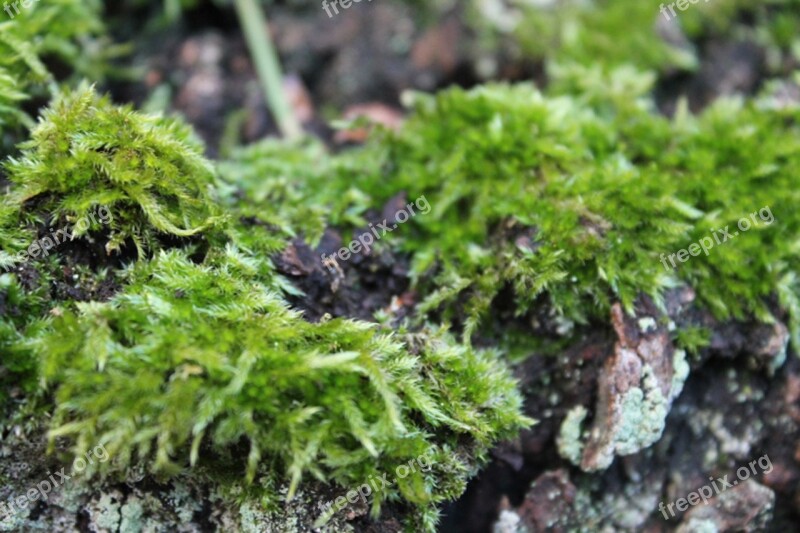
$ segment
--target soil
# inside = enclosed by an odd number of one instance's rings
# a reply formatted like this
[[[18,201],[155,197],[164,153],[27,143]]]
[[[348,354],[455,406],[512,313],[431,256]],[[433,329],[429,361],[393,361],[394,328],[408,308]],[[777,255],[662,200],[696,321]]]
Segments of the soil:
[[[369,321],[374,320],[376,312],[383,311],[395,324],[410,314],[416,301],[416,294],[409,289],[409,259],[405,256],[387,249],[380,251],[372,250],[353,255],[346,261],[339,258],[322,260],[323,256],[328,259],[349,242],[337,230],[328,228],[314,251],[300,239],[295,240],[280,254],[274,258],[277,269],[305,293],[302,297],[289,297],[290,304],[303,311],[306,320],[317,321],[324,316],[357,318]],[[394,217],[394,206],[398,204],[402,207],[405,203],[405,197],[401,195],[385,204],[381,212],[371,211],[366,214],[367,221],[374,224]],[[370,229],[366,227],[354,233],[360,234]]]

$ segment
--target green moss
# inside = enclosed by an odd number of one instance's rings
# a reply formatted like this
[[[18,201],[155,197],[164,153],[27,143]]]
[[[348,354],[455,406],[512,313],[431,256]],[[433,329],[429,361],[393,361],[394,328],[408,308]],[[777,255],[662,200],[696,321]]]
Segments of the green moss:
[[[8,394],[13,391],[19,396],[23,393],[31,394],[37,390],[37,360],[26,339],[37,335],[44,328],[44,324],[40,319],[44,306],[43,290],[28,291],[23,288],[12,274],[0,274],[0,353],[3,357],[0,361],[0,409],[8,398]]]
[[[101,42],[105,30],[100,18],[103,3],[99,0],[37,0],[27,8],[21,7],[18,14],[11,7],[12,18],[4,11],[0,11],[0,126],[4,130],[16,129],[21,125],[31,126],[32,122],[19,107],[8,105],[9,98],[15,101],[32,96],[44,96],[55,89],[55,78],[45,64],[57,60],[73,77],[87,76],[100,81],[108,68],[102,61],[120,53],[117,48]]]
[[[593,66],[606,73],[623,66],[667,75],[678,70],[688,72],[697,69],[701,49],[707,42],[752,42],[764,48],[767,61],[765,75],[770,76],[783,76],[800,49],[797,36],[800,23],[797,0],[772,0],[754,3],[747,0],[716,1],[693,3],[684,11],[674,8],[677,16],[673,16],[667,7],[673,2],[665,2],[666,15],[659,9],[662,3],[642,2],[635,0],[558,0],[543,2],[503,2],[499,0],[474,0],[466,3],[471,25],[486,49],[494,49],[504,44],[514,55],[544,62],[551,74],[557,75],[558,67]]]
[[[698,355],[699,351],[709,345],[711,340],[711,331],[706,328],[698,327],[689,327],[680,329],[675,332],[675,341],[678,346],[694,356]]]
[[[107,97],[99,97],[91,87],[83,86],[77,90],[60,95],[31,132],[31,140],[21,145],[22,155],[6,164],[10,179],[16,186],[12,198],[20,210],[24,209],[49,217],[51,226],[57,222],[62,225],[86,217],[100,206],[107,208],[113,217],[106,246],[106,253],[118,251],[127,240],[135,245],[140,257],[160,246],[156,238],[160,234],[185,237],[194,235],[219,223],[223,218],[214,202],[214,173],[212,167],[202,156],[202,147],[189,127],[175,119],[140,114],[127,107],[113,106]],[[93,221],[89,227],[75,229],[76,237],[101,228],[101,222]]]
[[[231,159],[223,161],[219,164],[220,175],[224,182],[225,200],[229,209],[237,214],[235,219],[249,221],[249,226],[239,226],[237,241],[256,247],[274,251],[282,249],[287,239],[302,236],[312,244],[317,244],[328,222],[328,197],[318,197],[326,192],[324,181],[326,175],[338,161],[330,157],[322,143],[308,138],[296,143],[269,140],[235,150]],[[270,232],[252,231],[253,221],[270,228]],[[341,200],[342,205],[353,197],[348,197]]]
[[[668,44],[659,34],[657,27],[659,20],[658,4],[631,0],[595,0],[591,1],[565,0],[523,10],[522,20],[513,33],[524,53],[545,58],[553,64],[575,63],[584,65],[599,64],[612,68],[625,64],[632,64],[641,69],[663,70],[670,67],[688,69],[696,67],[696,58],[693,49],[684,49]],[[706,10],[700,6],[695,13],[681,13],[681,18],[685,16],[698,16]]]
[[[16,79],[9,73],[4,68],[0,67],[0,131],[13,127],[16,123],[29,122],[27,115],[20,108],[20,102],[24,100],[26,96]]]
[[[764,299],[779,292],[790,305],[792,290],[782,290],[798,265],[798,194],[794,178],[800,165],[800,146],[796,113],[764,111],[736,100],[720,100],[699,117],[682,112],[673,120],[654,114],[647,97],[631,98],[627,73],[622,80],[610,79],[603,94],[549,97],[528,86],[486,86],[468,92],[456,88],[432,98],[419,96],[415,113],[401,133],[383,136],[350,160],[379,159],[381,164],[357,168],[334,164],[327,189],[334,220],[345,221],[344,213],[360,212],[359,202],[341,208],[341,198],[367,196],[371,205],[381,205],[402,191],[411,199],[425,195],[433,211],[413,218],[386,239],[413,254],[413,275],[426,298],[419,309],[442,311],[453,320],[465,315],[466,333],[472,333],[501,289],[511,286],[520,313],[542,298],[562,315],[577,323],[606,318],[612,301],[621,300],[629,310],[636,296],[645,292],[659,301],[663,290],[682,281],[696,288],[701,301],[721,317],[770,316]],[[716,245],[706,254],[665,268],[664,259],[728,226],[732,240]],[[757,223],[734,239],[737,222],[756,213]]]
[[[54,324],[53,331],[38,341],[37,350],[43,361],[43,377],[56,393],[56,427],[50,435],[74,437],[79,454],[88,443],[102,442],[115,458],[115,467],[129,465],[135,456],[151,462],[154,471],[173,472],[209,453],[208,445],[219,453],[245,441],[249,449],[244,469],[251,480],[260,465],[268,465],[292,479],[291,494],[304,475],[333,480],[345,487],[394,468],[435,447],[437,464],[431,474],[417,473],[381,496],[381,500],[396,495],[422,507],[459,494],[473,469],[467,456],[481,461],[491,442],[510,435],[527,421],[520,416],[521,398],[511,379],[494,354],[479,352],[454,344],[444,332],[393,337],[375,334],[374,326],[340,319],[312,325],[290,310],[276,293],[254,279],[251,259],[230,248],[223,254],[212,254],[204,265],[195,265],[179,252],[163,254],[130,270],[127,289],[107,304],[78,304],[79,314],[65,312]],[[461,457],[451,452],[469,442]]]
[[[41,299],[38,308],[25,308],[19,321],[4,319],[1,342],[10,349],[23,345],[25,352],[12,360],[26,363],[12,373],[40,381],[55,400],[51,438],[68,437],[76,453],[101,442],[116,460],[94,466],[116,472],[141,464],[161,475],[175,475],[194,463],[234,465],[249,482],[258,475],[289,483],[289,499],[303,479],[316,478],[348,488],[430,452],[436,464],[429,472],[416,472],[376,498],[371,511],[377,514],[384,500],[401,498],[419,510],[417,521],[430,531],[436,522],[435,504],[459,496],[485,459],[490,445],[532,422],[521,415],[521,396],[497,353],[459,346],[442,327],[389,333],[363,322],[336,319],[313,325],[288,307],[281,294],[297,290],[276,274],[268,258],[295,234],[318,235],[322,228],[322,208],[309,209],[288,181],[298,163],[320,147],[304,144],[268,164],[249,163],[238,183],[220,186],[190,130],[177,120],[144,115],[100,97],[87,86],[61,94],[45,112],[19,156],[6,164],[12,186],[0,215],[4,263],[49,227],[70,224],[102,205],[114,216],[107,228],[95,223],[78,229],[74,237],[109,254],[136,245],[138,260],[114,275],[123,290],[107,303]],[[24,269],[14,267],[14,274],[3,276],[3,296],[10,307],[22,301],[18,280]],[[42,276],[43,287],[62,261],[55,256],[25,267]],[[274,179],[261,186],[256,176],[264,171]],[[272,202],[286,208],[258,208]],[[119,522],[119,508],[108,519]],[[346,194],[342,206],[354,200]]]

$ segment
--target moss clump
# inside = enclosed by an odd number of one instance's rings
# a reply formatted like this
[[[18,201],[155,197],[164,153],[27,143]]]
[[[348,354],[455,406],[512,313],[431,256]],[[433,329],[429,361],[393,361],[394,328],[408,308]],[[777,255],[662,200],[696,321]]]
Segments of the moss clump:
[[[790,304],[799,250],[800,219],[794,206],[800,199],[795,178],[800,168],[800,139],[796,113],[764,111],[736,100],[720,100],[699,117],[682,112],[673,120],[655,114],[648,98],[632,98],[626,91],[636,82],[623,72],[624,80],[609,79],[604,92],[549,98],[530,86],[486,86],[471,91],[449,90],[433,98],[419,97],[415,113],[401,133],[383,136],[354,158],[380,159],[382,165],[362,166],[356,173],[342,163],[328,180],[328,194],[334,207],[344,196],[369,198],[368,203],[379,206],[402,191],[412,198],[426,195],[433,211],[414,218],[388,237],[413,254],[413,273],[426,297],[421,310],[439,309],[454,320],[466,315],[467,334],[472,332],[502,289],[511,287],[520,313],[537,301],[547,303],[568,319],[580,323],[606,318],[611,302],[620,299],[629,310],[638,294],[650,294],[658,302],[664,289],[682,281],[696,288],[702,301],[720,317],[754,315],[769,320],[765,299],[778,292]],[[667,257],[723,229],[730,231],[729,242],[715,242],[709,253],[664,267]],[[749,219],[751,228],[734,237],[739,219]],[[336,216],[359,205],[353,201]]]
[[[98,59],[102,57],[95,39],[102,35],[105,29],[100,17],[103,7],[101,0],[38,0],[18,13],[12,8],[13,19],[4,11],[0,12],[0,36],[1,64],[27,83],[53,79],[41,62],[41,57],[54,55],[81,74],[87,75],[97,72]]]
[[[159,246],[156,237],[161,234],[183,237],[192,236],[219,223],[223,219],[214,202],[214,170],[202,155],[202,147],[189,127],[175,119],[137,113],[130,107],[113,106],[107,97],[99,97],[91,87],[83,86],[77,90],[60,95],[31,132],[31,140],[21,145],[22,154],[6,165],[10,179],[16,186],[12,199],[18,206],[62,224],[89,216],[99,206],[105,206],[113,217],[105,249],[109,253],[119,250],[126,241],[134,243],[140,257]],[[98,222],[89,227],[76,229],[77,237],[97,228]]]
[[[107,304],[78,304],[78,313],[65,312],[36,346],[43,361],[43,377],[55,391],[57,406],[53,436],[72,436],[80,446],[102,442],[114,457],[116,466],[128,466],[134,455],[152,462],[154,470],[170,472],[208,452],[205,443],[219,451],[247,442],[247,474],[251,480],[260,465],[271,465],[274,474],[283,470],[292,480],[291,494],[303,476],[332,480],[346,487],[388,471],[434,449],[432,473],[415,472],[375,500],[376,512],[381,500],[397,495],[423,507],[460,494],[476,460],[481,461],[492,441],[510,436],[527,422],[520,414],[521,398],[511,377],[492,354],[455,345],[444,332],[393,337],[376,333],[372,325],[339,319],[312,325],[290,309],[273,290],[253,279],[252,259],[229,248],[225,254],[211,255],[203,265],[192,264],[181,252],[165,253],[131,270],[128,288]]]
[[[621,300],[629,311],[636,296],[647,293],[658,303],[664,290],[682,282],[696,288],[701,301],[720,318],[753,316],[771,321],[766,299],[777,294],[791,317],[795,340],[800,332],[797,278],[799,219],[794,206],[800,198],[794,179],[800,169],[800,132],[795,111],[765,110],[736,99],[722,99],[697,117],[682,109],[673,120],[656,114],[647,93],[653,78],[625,68],[606,74],[575,67],[554,91],[571,95],[548,97],[530,86],[487,86],[468,91],[454,89],[432,97],[417,96],[414,112],[402,132],[380,135],[366,148],[338,156],[320,166],[312,154],[275,173],[263,173],[262,191],[294,186],[293,196],[304,190],[313,190],[313,204],[329,206],[331,223],[347,228],[364,228],[367,206],[381,206],[402,192],[411,199],[425,195],[433,210],[410,220],[381,243],[406,249],[413,257],[412,275],[425,298],[418,310],[442,312],[444,318],[462,323],[469,339],[503,289],[511,288],[517,311],[523,314],[536,303],[549,305],[564,321],[580,323],[607,318],[611,303]],[[274,150],[260,144],[238,155],[239,166],[262,164]],[[681,261],[675,254],[704,239],[714,242],[708,253]],[[743,218],[747,231],[736,227]]]

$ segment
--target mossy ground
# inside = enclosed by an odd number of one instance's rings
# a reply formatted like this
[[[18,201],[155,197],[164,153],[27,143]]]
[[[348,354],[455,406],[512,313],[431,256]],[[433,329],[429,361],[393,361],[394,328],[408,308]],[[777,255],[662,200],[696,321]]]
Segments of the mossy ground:
[[[434,530],[441,503],[458,497],[488,458],[490,447],[531,425],[506,356],[524,361],[532,353],[558,354],[607,319],[616,301],[630,313],[643,295],[666,312],[665,294],[676,287],[693,286],[701,309],[719,320],[790,322],[794,352],[800,329],[800,217],[797,213],[800,140],[798,107],[776,105],[770,84],[756,99],[723,98],[696,115],[681,101],[672,117],[660,115],[653,95],[668,72],[698,69],[699,49],[667,43],[653,27],[654,10],[639,2],[565,2],[559,8],[527,11],[516,28],[504,27],[503,17],[473,23],[484,40],[511,39],[525,57],[546,62],[548,88],[502,83],[405,96],[410,115],[400,131],[377,130],[367,144],[333,156],[320,141],[266,141],[238,149],[216,166],[202,157],[204,147],[181,120],[122,107],[68,76],[56,83],[45,58],[56,52],[75,75],[100,80],[108,69],[93,51],[103,32],[98,3],[42,2],[23,24],[0,23],[0,109],[4,155],[3,204],[0,208],[0,267],[11,267],[0,278],[0,343],[5,433],[49,431],[50,447],[67,457],[102,442],[116,459],[95,474],[107,492],[90,506],[98,526],[141,531],[155,511],[139,494],[115,495],[121,481],[144,476],[169,485],[179,503],[164,521],[213,519],[183,488],[199,479],[215,488],[197,498],[214,502],[214,524],[240,528],[310,528],[309,494],[352,487],[432,449],[434,464],[373,499],[371,516],[397,512],[409,529]],[[295,243],[318,251],[327,230],[340,233],[345,244],[398,199],[425,196],[431,207],[381,239],[372,254],[408,260],[410,288],[420,298],[400,324],[379,313],[371,321],[325,316],[311,322],[287,302],[308,297],[274,266]],[[792,0],[758,6],[712,3],[682,15],[680,24],[694,44],[718,35],[749,35],[769,51],[766,79],[783,80],[798,51]],[[56,229],[73,224],[100,206],[109,208],[113,222],[89,224],[50,257],[18,263],[17,253]],[[741,234],[670,269],[662,259],[766,209],[770,212]],[[670,334],[678,346],[698,355],[712,342],[711,330],[689,320]],[[31,97],[52,100],[35,125],[20,102]],[[559,335],[532,335],[529,325],[543,317]],[[667,409],[661,406],[648,428],[663,428]],[[47,527],[28,514],[20,524]],[[346,520],[336,515],[327,527],[345,527]],[[35,414],[27,427],[20,425],[20,413]]]

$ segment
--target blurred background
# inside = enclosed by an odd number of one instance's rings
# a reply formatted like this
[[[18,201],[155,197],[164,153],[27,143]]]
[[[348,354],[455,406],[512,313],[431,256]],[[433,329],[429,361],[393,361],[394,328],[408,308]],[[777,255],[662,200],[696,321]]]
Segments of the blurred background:
[[[402,117],[402,94],[409,89],[434,91],[454,84],[467,87],[491,80],[531,80],[540,86],[580,84],[582,90],[600,83],[601,73],[620,68],[652,73],[652,88],[660,111],[669,115],[683,96],[695,112],[722,94],[767,95],[784,103],[798,100],[796,71],[800,54],[800,2],[793,0],[701,0],[682,11],[675,7],[676,17],[660,9],[661,2],[633,0],[445,0],[418,1],[365,0],[335,14],[319,1],[262,1],[284,71],[286,93],[304,127],[327,140],[334,140],[329,125],[333,119],[362,114],[391,125]],[[278,132],[263,99],[232,0],[127,0],[107,2],[105,22],[116,45],[125,45],[117,61],[119,69],[106,77],[114,98],[153,110],[162,109],[180,112],[199,130],[213,157],[239,143],[249,142]]]

